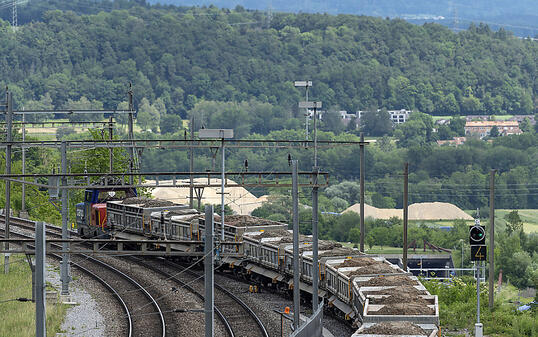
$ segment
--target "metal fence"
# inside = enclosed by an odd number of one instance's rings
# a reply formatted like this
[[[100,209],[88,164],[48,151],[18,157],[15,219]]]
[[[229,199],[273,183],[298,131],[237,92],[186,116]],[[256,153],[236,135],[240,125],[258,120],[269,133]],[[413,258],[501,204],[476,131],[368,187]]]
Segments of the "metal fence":
[[[306,323],[299,327],[299,329],[293,332],[290,337],[323,337],[323,309],[324,305],[323,300],[319,306],[318,310],[309,318],[307,318]]]

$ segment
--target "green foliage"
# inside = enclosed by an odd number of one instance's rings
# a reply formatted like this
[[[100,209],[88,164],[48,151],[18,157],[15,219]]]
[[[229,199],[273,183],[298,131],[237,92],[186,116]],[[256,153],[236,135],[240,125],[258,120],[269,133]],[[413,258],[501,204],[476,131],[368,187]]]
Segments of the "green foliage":
[[[453,278],[448,281],[426,280],[422,280],[423,284],[431,294],[438,295],[440,312],[440,320],[441,326],[445,329],[456,330],[472,329],[476,320],[476,304],[477,300],[476,291],[476,282],[469,278]],[[495,299],[495,303],[492,312],[488,308],[488,296],[487,283],[481,283],[480,288],[480,303],[481,311],[480,320],[484,325],[484,333],[491,336],[511,336],[515,337],[524,336],[533,337],[538,336],[538,318],[535,312],[518,312],[515,307],[500,295],[496,294]]]
[[[504,219],[505,219],[507,223],[506,228],[507,232],[510,236],[513,232],[521,231],[523,228],[523,222],[520,217],[517,210],[513,210],[513,211],[505,215]]]
[[[392,133],[393,122],[390,119],[390,115],[386,109],[370,109],[370,111],[365,112],[361,118],[361,128],[367,135],[374,136],[384,136]]]
[[[131,1],[118,0],[106,3],[105,9],[119,9],[111,12],[100,11],[99,5],[81,7],[79,0],[63,3],[40,1],[40,6],[29,6],[22,12],[30,14],[32,23],[20,26],[16,34],[7,28],[0,31],[2,85],[8,84],[11,89],[18,92],[17,105],[39,101],[48,94],[55,107],[81,100],[81,93],[91,102],[98,100],[108,109],[126,100],[126,86],[129,81],[133,81],[136,109],[144,96],[151,102],[161,99],[169,113],[184,115],[201,100],[221,102],[244,102],[252,99],[297,114],[296,102],[304,96],[302,90],[293,87],[292,80],[305,77],[315,81],[310,97],[323,101],[325,110],[340,108],[351,112],[375,106],[391,109],[405,108],[437,114],[533,113],[537,85],[533,78],[538,47],[533,41],[517,39],[504,31],[494,33],[485,25],[473,26],[457,34],[435,23],[416,26],[399,19],[387,20],[363,16],[274,13],[270,23],[262,19],[259,12],[224,9],[150,6]],[[328,130],[339,132],[342,128],[325,124]],[[71,9],[76,11],[45,11],[46,8]],[[238,25],[245,22],[260,22],[252,25]]]

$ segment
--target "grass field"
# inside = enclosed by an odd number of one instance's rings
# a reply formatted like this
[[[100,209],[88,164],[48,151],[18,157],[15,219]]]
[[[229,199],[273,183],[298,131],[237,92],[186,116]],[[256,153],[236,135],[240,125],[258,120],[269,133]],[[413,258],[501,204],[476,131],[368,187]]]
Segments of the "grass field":
[[[10,273],[6,275],[3,272],[4,266],[0,264],[2,273],[0,275],[0,318],[0,337],[25,337],[35,336],[35,303],[29,302],[8,301],[17,298],[31,298],[32,294],[31,276],[31,272],[25,257],[22,255],[13,255],[10,259]],[[56,305],[51,303],[47,305],[46,311],[47,315],[47,335],[54,336],[57,332],[61,332],[60,327],[64,319],[67,307],[64,305]],[[0,262],[3,263],[3,257]]]

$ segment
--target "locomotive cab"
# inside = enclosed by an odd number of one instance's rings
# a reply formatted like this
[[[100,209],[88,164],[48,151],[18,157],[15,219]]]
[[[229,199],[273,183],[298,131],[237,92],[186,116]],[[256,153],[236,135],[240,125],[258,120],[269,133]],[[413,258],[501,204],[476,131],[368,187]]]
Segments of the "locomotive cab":
[[[106,189],[86,189],[84,196],[84,202],[76,204],[76,216],[77,230],[79,235],[84,238],[93,237],[106,238],[109,230],[107,227],[107,219],[106,202],[112,200],[121,200],[123,199],[137,196],[136,190],[132,188],[114,188],[113,187]]]

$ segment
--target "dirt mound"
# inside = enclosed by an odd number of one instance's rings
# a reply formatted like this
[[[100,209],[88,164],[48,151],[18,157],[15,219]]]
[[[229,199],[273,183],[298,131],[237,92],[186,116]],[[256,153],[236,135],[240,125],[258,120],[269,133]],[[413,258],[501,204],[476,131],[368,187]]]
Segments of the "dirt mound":
[[[138,204],[145,208],[156,207],[167,207],[176,205],[176,204],[170,201],[159,199],[152,199],[144,197],[133,197],[131,198],[127,198],[122,201],[123,204],[128,205]]]
[[[282,223],[277,222],[247,215],[229,215],[225,217],[225,224],[236,227],[255,226],[282,225]],[[220,222],[220,216],[216,214],[215,219]]]
[[[284,237],[291,237],[292,235],[291,233],[284,229],[275,229],[277,230],[265,231],[258,236],[260,238],[265,238]]]
[[[361,286],[385,286],[406,285],[418,285],[419,283],[407,276],[401,275],[395,275],[393,276],[375,277],[365,282],[361,282]]]
[[[376,334],[399,335],[403,334],[412,335],[428,335],[423,329],[416,325],[412,323],[408,322],[381,322],[383,323],[378,323],[371,327],[365,329],[361,332],[364,334]]]
[[[409,205],[409,220],[451,220],[455,219],[474,220],[471,216],[453,204],[441,202],[433,202],[429,203],[417,203]]]
[[[399,294],[406,296],[410,299],[416,298],[420,295],[427,295],[427,292],[423,290],[419,290],[412,286],[397,286],[397,287],[367,292],[367,294],[378,295],[401,295]]]
[[[383,219],[387,220],[393,217],[403,218],[403,210],[399,209],[382,209],[366,204],[365,203],[364,208],[365,218],[370,217],[377,219]],[[344,213],[347,212],[352,211],[360,215],[360,204],[356,204],[351,206],[342,212]]]
[[[361,267],[368,266],[379,263],[379,262],[371,258],[365,257],[363,258],[347,259],[342,263],[334,267],[337,267],[335,268],[352,267]]]
[[[399,293],[400,294],[394,294],[387,297],[381,298],[368,298],[370,299],[369,303],[372,304],[388,304],[405,303],[409,303],[410,301],[417,304],[424,305],[432,304],[431,302],[421,297],[415,297],[411,299],[408,295]]]
[[[389,304],[384,306],[377,311],[372,311],[367,314],[374,315],[435,315],[435,310],[429,307],[422,304],[415,303],[414,301],[410,301],[412,302],[403,303]]]
[[[429,203],[416,203],[409,206],[409,211],[408,220],[451,220],[458,219],[473,220],[473,218],[455,205],[449,203],[437,202],[433,202]],[[403,209],[384,209],[378,208],[365,204],[365,217],[371,217],[375,219],[383,219],[387,220],[393,217],[403,219]],[[360,215],[360,204],[355,204],[346,209],[343,213],[353,211]]]
[[[245,188],[237,186],[234,181],[227,178],[225,192],[225,203],[232,209],[234,213],[241,214],[251,214],[253,210],[261,206],[269,198],[265,195],[258,198],[251,193]],[[209,184],[220,187],[204,187],[201,203],[205,204],[210,204],[217,205],[220,210],[221,196],[220,179],[216,179],[198,178],[194,178],[194,185]],[[189,188],[177,188],[157,187],[152,190],[152,195],[157,198],[165,199],[179,203],[189,203]],[[189,185],[189,179],[176,180],[176,183],[185,186]],[[172,183],[172,180],[160,181],[161,184]],[[151,183],[156,181],[148,180],[147,183]]]
[[[392,268],[389,264],[383,263],[378,263],[380,264],[375,264],[368,266],[352,271],[348,272],[344,272],[344,274],[348,275],[349,277],[356,276],[375,274],[391,274],[398,273],[398,271]]]
[[[332,250],[324,252],[320,254],[319,253],[319,257],[330,257],[343,256],[347,256],[360,255],[361,253],[357,250],[351,248],[345,247],[340,247],[342,246],[334,248]]]

